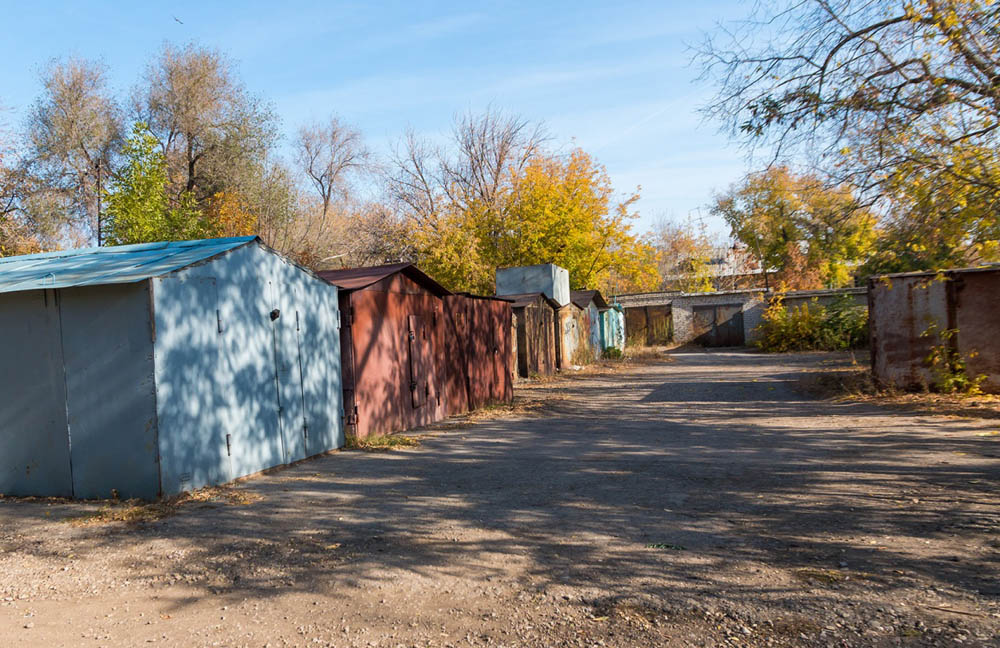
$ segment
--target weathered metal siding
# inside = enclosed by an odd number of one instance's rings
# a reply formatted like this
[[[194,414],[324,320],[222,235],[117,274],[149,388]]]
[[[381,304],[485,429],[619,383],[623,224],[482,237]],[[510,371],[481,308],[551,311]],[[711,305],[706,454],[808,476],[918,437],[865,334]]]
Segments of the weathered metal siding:
[[[512,346],[510,338],[512,310],[508,302],[486,298],[469,298],[471,314],[469,327],[470,343],[469,363],[470,407],[477,408],[492,403],[510,402],[513,398],[513,367]]]
[[[556,368],[556,359],[554,334],[555,328],[555,312],[543,298],[539,297],[536,301],[529,305],[513,308],[516,336],[512,340],[518,375],[524,378],[534,375],[552,375]]]
[[[512,311],[510,303],[500,300],[462,295],[446,296],[446,307],[452,314],[450,320],[456,327],[453,334],[461,351],[461,363],[457,368],[464,376],[454,384],[464,383],[469,409],[475,409],[490,403],[509,402],[513,397],[513,374],[515,370],[511,333],[512,329]]]
[[[954,275],[954,328],[958,330],[957,339],[958,351],[966,361],[966,370],[970,376],[986,375],[986,379],[982,385],[985,391],[1000,392],[1000,345],[998,305],[1000,301],[1000,270],[992,272],[971,272]]]
[[[611,307],[601,312],[601,342],[603,351],[614,347],[623,351],[626,343],[625,326],[625,314],[617,307]]]
[[[653,346],[669,344],[672,339],[672,332],[671,305],[650,305],[628,306],[624,307],[625,329],[628,339],[628,344]]]
[[[160,432],[161,484],[164,495],[231,480],[226,434],[235,431],[235,419],[241,412],[227,409],[240,393],[249,401],[266,398],[267,392],[252,393],[246,385],[247,373],[240,373],[231,363],[231,350],[249,355],[261,351],[260,333],[237,326],[237,332],[233,335],[232,328],[237,321],[231,308],[225,308],[220,301],[218,279],[203,272],[192,275],[181,273],[151,280],[156,325],[155,354],[157,413]],[[269,420],[260,410],[244,422],[247,428],[256,427]],[[256,301],[249,285],[245,299],[251,304]],[[266,381],[265,372],[261,370],[260,382]]]
[[[10,293],[0,297],[5,317],[22,317],[27,328],[0,324],[7,336],[2,355],[9,383],[3,393],[16,408],[5,407],[0,432],[2,455],[2,493],[75,496],[81,498],[111,497],[115,492],[122,497],[157,497],[159,490],[157,461],[151,329],[147,283],[138,283]]]
[[[148,282],[61,289],[59,298],[62,332],[74,497],[80,498],[111,497],[113,489],[122,497],[155,498],[159,493],[152,329]]]
[[[496,295],[501,296],[541,292],[561,306],[567,305],[570,300],[570,293],[569,274],[567,270],[553,264],[540,264],[536,265],[499,269],[496,273]]]
[[[5,341],[0,347],[0,389],[5,405],[0,408],[0,493],[12,495],[72,496],[72,484],[66,416],[66,400],[57,290],[34,290],[25,292],[0,294],[0,336]]]
[[[446,374],[448,369],[444,338],[444,301],[403,274],[397,273],[368,287],[351,293],[350,333],[352,337],[354,388],[353,396],[357,410],[355,434],[362,438],[375,434],[387,434],[430,424],[447,416],[449,412]]]
[[[952,330],[958,331],[948,343],[959,353],[966,363],[966,371],[969,376],[985,375],[986,379],[982,386],[986,391],[1000,392],[1000,339],[997,335],[996,314],[997,296],[1000,292],[1000,270],[955,271],[871,278],[869,285],[869,312],[872,371],[877,382],[906,389],[922,388],[932,384],[934,377],[926,361],[934,346],[944,344],[940,337],[941,331]]]
[[[594,360],[594,349],[591,345],[591,321],[589,309],[582,309],[571,303],[559,310],[560,337],[562,365],[561,369],[574,365],[586,365]]]
[[[236,478],[343,446],[337,289],[255,243],[222,256],[153,281],[157,338],[155,346],[162,482],[165,495]]]
[[[470,410],[467,364],[468,354],[467,336],[469,313],[466,297],[459,295],[450,295],[443,298],[444,348],[445,361],[447,368],[444,374],[444,390],[448,416],[464,413]]]
[[[601,324],[601,315],[597,306],[592,301],[586,309],[589,320],[589,336],[588,341],[591,347],[591,351],[595,357],[600,357],[604,349],[602,342]]]

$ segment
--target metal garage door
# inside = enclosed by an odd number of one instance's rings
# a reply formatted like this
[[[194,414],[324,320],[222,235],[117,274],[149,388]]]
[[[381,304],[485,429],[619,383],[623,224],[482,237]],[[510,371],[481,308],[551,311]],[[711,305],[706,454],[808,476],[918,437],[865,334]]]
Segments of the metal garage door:
[[[710,347],[720,347],[741,346],[745,345],[742,308],[740,304],[725,304],[717,305],[693,306],[693,326],[695,338],[695,342]]]

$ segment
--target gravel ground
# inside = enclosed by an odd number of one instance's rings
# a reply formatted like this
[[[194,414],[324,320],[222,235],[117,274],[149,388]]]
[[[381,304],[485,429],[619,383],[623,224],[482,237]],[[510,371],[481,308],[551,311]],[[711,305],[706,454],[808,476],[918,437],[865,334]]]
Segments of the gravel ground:
[[[440,646],[1000,646],[1000,443],[995,420],[922,415],[872,404],[815,400],[795,390],[800,373],[842,358],[820,354],[767,356],[736,352],[696,352],[606,375],[580,377],[524,388],[521,393],[547,401],[539,412],[432,431],[417,448],[381,453],[339,452],[239,484],[246,502],[197,501],[156,522],[81,526],[67,521],[100,505],[0,499],[0,641],[3,646]]]

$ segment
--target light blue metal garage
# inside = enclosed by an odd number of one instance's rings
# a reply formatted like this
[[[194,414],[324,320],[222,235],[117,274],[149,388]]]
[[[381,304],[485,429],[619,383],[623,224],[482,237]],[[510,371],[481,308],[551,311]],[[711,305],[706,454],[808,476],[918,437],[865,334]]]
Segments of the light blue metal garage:
[[[257,236],[73,250],[0,259],[0,486],[0,493],[15,495],[50,495],[89,498],[112,496],[152,498],[230,480],[342,446],[338,289],[272,251]]]

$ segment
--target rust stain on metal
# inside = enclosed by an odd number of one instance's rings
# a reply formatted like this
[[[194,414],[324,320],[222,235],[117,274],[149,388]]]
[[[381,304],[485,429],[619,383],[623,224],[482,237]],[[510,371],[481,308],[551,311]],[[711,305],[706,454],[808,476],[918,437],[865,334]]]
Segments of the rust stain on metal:
[[[349,432],[359,437],[396,432],[426,425],[489,403],[512,401],[511,350],[511,306],[508,300],[453,294],[411,264],[394,264],[381,267],[322,272],[320,276],[339,287],[342,317],[341,337],[345,414]]]
[[[965,361],[969,376],[987,376],[982,386],[985,391],[1000,392],[1000,338],[997,334],[996,305],[1000,289],[1000,266],[922,273],[909,273],[870,278],[869,284],[870,345],[873,376],[880,385],[909,389],[927,387],[934,379],[926,360],[935,345],[942,344],[941,331],[957,331],[947,342]]]

